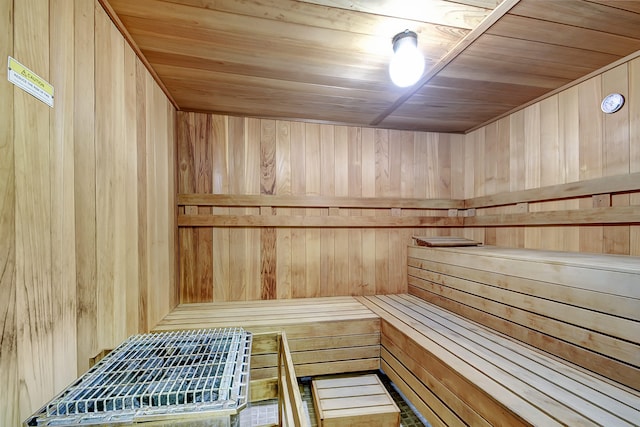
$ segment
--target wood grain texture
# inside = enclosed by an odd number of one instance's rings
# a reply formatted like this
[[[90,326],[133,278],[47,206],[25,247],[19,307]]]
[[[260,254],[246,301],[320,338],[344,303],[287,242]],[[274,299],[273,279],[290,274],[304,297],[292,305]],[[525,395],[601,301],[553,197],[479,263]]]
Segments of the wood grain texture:
[[[66,184],[73,182],[75,174],[74,155],[74,108],[75,96],[74,87],[75,31],[74,26],[68,24],[74,22],[74,2],[52,0],[50,4],[50,51],[52,56],[59,59],[50,63],[50,82],[56,88],[55,107],[50,113],[50,143],[49,152],[51,167],[50,174],[51,203],[52,283],[55,284],[52,303],[52,315],[55,320],[52,333],[54,348],[53,363],[56,368],[54,372],[54,390],[62,389],[77,372],[77,335],[67,333],[76,329],[77,315],[75,233],[75,196],[73,188]]]
[[[49,107],[23,91],[14,88],[14,146],[16,198],[15,225],[16,253],[16,278],[17,342],[20,385],[18,405],[20,419],[26,417],[30,411],[45,403],[55,391],[54,378],[52,330],[53,322],[52,304],[51,223],[50,163],[49,159],[50,141],[50,126]],[[28,1],[14,4],[14,56],[44,79],[49,79],[49,3],[43,7],[37,2]]]
[[[640,280],[637,258],[562,252],[518,250],[490,247],[441,249],[411,247],[409,260],[410,292],[554,354],[634,388],[638,389],[637,372],[640,360],[637,356],[638,317],[632,308],[637,294],[634,283]],[[610,283],[625,284],[611,288]]]
[[[629,166],[637,130],[633,127],[636,122],[628,112],[633,103],[614,115],[605,115],[600,110],[600,102],[606,93],[617,91],[630,94],[637,76],[637,70],[630,66],[632,62],[621,64],[603,74],[596,75],[547,99],[531,105],[508,117],[510,124],[508,143],[512,150],[507,163],[496,156],[486,156],[487,138],[502,138],[492,125],[483,127],[465,136],[466,151],[470,157],[465,172],[465,195],[469,207],[481,205],[485,203],[501,205],[500,197],[542,197],[548,200],[529,203],[527,211],[540,218],[567,210],[563,226],[536,227],[533,220],[527,227],[509,227],[493,232],[486,228],[477,228],[474,233],[465,231],[467,237],[503,246],[581,251],[585,252],[629,254],[633,225],[597,225],[601,212],[603,223],[606,219],[605,209],[586,220],[590,213],[580,211],[592,208],[591,192],[583,193],[590,184],[595,192],[600,185],[602,193],[616,193],[613,203],[624,210],[628,208],[637,180]],[[496,210],[486,205],[477,210],[477,217],[467,223],[478,225],[483,223],[497,225],[504,219],[507,225],[517,225],[526,215],[516,210]],[[506,170],[505,192],[487,191],[487,185],[492,185],[486,171]],[[570,217],[584,215],[582,222],[586,225],[572,226]],[[554,198],[543,196],[548,190],[556,194]],[[481,239],[479,233],[488,234],[491,240]],[[494,220],[482,219],[483,215],[494,215]],[[624,212],[620,219],[625,222]],[[625,180],[630,186],[625,189]]]
[[[14,107],[14,87],[7,80],[0,82],[0,332],[0,382],[5,385],[0,392],[0,425],[17,425],[20,421],[19,407],[16,397],[19,391],[18,333],[17,326],[16,297],[17,287],[15,266],[16,260],[15,222],[16,198],[14,148],[14,116],[12,112]],[[1,1],[0,6],[0,51],[13,55],[13,1]]]
[[[88,368],[90,358],[104,348],[110,348],[132,333],[144,332],[176,304],[174,275],[175,229],[175,128],[174,109],[94,0],[50,1],[37,3],[22,2],[13,10],[4,3],[2,17],[16,24],[8,27],[16,39],[7,38],[7,51],[55,86],[55,106],[53,110],[17,88],[1,84],[2,98],[0,109],[11,120],[2,126],[0,171],[2,175],[0,221],[2,240],[2,304],[3,334],[0,361],[2,381],[9,393],[3,401],[0,423],[15,426]]]
[[[447,227],[461,225],[462,218],[448,218],[446,208],[463,206],[462,200],[451,200],[451,164],[450,137],[437,134],[421,137],[416,133],[295,122],[249,119],[181,112],[179,121],[189,121],[195,129],[202,122],[218,121],[229,128],[219,132],[229,150],[218,150],[220,157],[212,172],[214,179],[228,184],[208,193],[188,191],[198,168],[194,163],[189,133],[181,131],[179,166],[180,170],[178,187],[187,192],[177,195],[181,213],[178,220],[182,235],[185,226],[228,228],[229,240],[217,240],[213,260],[222,259],[229,253],[230,267],[222,282],[210,283],[211,272],[203,272],[204,284],[193,277],[194,242],[182,245],[182,291],[194,287],[190,294],[198,295],[200,286],[213,286],[217,301],[279,297],[300,297],[382,293],[391,293],[407,285],[402,269],[395,264],[403,256],[414,227]],[[216,207],[218,215],[197,215],[195,205]],[[234,297],[218,288],[243,290]]]

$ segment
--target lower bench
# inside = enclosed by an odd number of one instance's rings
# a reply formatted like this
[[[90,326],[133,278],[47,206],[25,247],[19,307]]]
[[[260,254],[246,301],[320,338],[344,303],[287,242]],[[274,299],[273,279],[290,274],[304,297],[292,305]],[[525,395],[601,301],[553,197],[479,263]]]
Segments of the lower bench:
[[[382,336],[381,365],[385,372],[434,426],[480,425],[602,425],[609,426],[638,425],[640,421],[640,396],[637,392],[584,369],[569,364],[550,355],[411,295],[360,297],[361,301],[380,316]]]
[[[205,328],[242,327],[254,333],[285,331],[287,336],[297,377],[375,370],[379,369],[380,341],[380,318],[353,297],[328,297],[319,298],[239,302],[181,304],[155,326],[154,331],[166,331]],[[277,354],[271,351],[262,351],[258,345],[254,345],[251,366],[251,379],[271,378],[276,376]]]

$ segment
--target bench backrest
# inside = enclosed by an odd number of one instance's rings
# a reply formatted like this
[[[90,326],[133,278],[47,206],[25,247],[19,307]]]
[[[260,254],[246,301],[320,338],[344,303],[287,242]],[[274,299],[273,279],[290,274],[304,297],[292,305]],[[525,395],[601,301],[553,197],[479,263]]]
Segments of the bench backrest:
[[[408,275],[409,293],[492,328],[507,335],[640,391],[640,257],[589,254],[489,247],[455,248],[437,248],[410,246],[408,252]]]

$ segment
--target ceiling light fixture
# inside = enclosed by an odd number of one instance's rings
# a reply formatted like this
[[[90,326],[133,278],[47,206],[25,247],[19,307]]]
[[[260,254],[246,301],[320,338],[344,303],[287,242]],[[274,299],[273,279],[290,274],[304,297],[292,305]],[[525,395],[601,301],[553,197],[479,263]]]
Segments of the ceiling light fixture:
[[[419,49],[417,43],[417,34],[409,29],[393,36],[392,42],[394,53],[389,66],[389,72],[391,79],[396,86],[403,87],[407,87],[416,83],[420,78],[424,72],[425,64],[424,58]]]

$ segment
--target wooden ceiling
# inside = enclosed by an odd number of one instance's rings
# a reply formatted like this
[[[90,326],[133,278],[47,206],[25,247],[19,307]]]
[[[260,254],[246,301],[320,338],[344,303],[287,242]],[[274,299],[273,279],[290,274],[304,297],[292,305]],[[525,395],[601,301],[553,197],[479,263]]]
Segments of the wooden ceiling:
[[[463,133],[635,52],[640,50],[640,1],[634,0],[198,0],[100,0],[121,30],[147,62],[179,109],[271,118],[296,119],[388,128]],[[410,88],[395,88],[387,75],[393,35],[406,29],[418,32],[419,46],[426,59],[426,73],[419,83]]]

